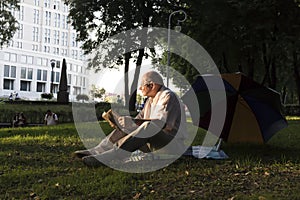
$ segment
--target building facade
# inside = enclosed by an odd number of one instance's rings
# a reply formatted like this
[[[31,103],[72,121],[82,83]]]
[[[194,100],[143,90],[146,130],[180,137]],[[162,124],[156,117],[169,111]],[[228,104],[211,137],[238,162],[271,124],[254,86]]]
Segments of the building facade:
[[[70,94],[69,99],[75,102],[77,94],[88,94],[89,86],[88,78],[90,72],[86,68],[86,59],[83,52],[80,48],[80,44],[76,41],[76,33],[68,22],[68,7],[64,4],[63,0],[20,0],[20,11],[12,11],[19,23],[19,28],[8,46],[4,46],[0,51],[0,97],[6,97],[17,93],[21,99],[40,100],[42,93],[51,93],[51,85],[53,82],[53,87],[52,91],[55,98],[59,89],[59,84],[63,59],[66,58],[67,68],[68,89]]]

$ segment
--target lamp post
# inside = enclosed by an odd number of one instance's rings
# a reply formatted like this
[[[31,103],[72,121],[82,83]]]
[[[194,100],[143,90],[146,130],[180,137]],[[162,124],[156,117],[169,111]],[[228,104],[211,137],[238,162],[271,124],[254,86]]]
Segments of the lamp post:
[[[57,62],[53,59],[50,60],[52,70],[51,73],[51,80],[50,93],[53,94],[53,80],[54,82],[53,78],[54,80],[53,70],[55,66],[55,62]]]
[[[171,30],[170,32],[171,28],[171,20],[172,16],[178,13],[180,14],[184,14],[184,18],[180,20],[177,20],[177,27],[179,27],[178,25],[186,20],[187,16],[186,12],[182,10],[180,10],[172,12],[169,16],[168,25],[168,44],[167,61],[167,87],[169,87],[169,79],[170,73],[169,75],[170,59],[170,40]],[[180,29],[179,30],[180,32]]]

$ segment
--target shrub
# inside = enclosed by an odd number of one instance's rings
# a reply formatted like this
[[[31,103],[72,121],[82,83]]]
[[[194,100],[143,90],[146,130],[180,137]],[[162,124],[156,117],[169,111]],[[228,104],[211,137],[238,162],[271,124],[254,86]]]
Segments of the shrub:
[[[53,94],[51,93],[42,93],[41,96],[41,98],[48,99],[49,99],[49,100],[53,98]]]
[[[78,101],[82,100],[83,101],[88,101],[89,99],[89,97],[85,94],[78,94],[76,97],[77,102]]]

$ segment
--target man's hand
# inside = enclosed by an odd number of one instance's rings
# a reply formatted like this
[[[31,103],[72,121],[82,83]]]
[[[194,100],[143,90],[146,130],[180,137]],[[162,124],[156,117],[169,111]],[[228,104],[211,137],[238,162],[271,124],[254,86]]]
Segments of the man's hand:
[[[131,128],[134,124],[134,123],[131,117],[127,116],[122,116],[118,118],[118,121],[121,126],[125,128]]]

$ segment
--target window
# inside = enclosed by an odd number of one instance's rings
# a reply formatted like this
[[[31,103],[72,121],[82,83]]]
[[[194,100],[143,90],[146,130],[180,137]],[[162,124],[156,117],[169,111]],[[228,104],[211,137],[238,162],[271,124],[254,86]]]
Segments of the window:
[[[14,47],[14,41],[12,40],[10,40],[9,45],[10,47]]]
[[[53,47],[53,54],[55,54],[59,55],[59,48],[55,47]]]
[[[45,66],[49,65],[48,64],[47,65],[48,61],[47,59],[43,59],[42,61],[42,65]]]
[[[56,0],[54,0],[53,5],[54,3],[53,8],[54,9],[55,9],[59,10],[60,8],[60,1]]]
[[[59,90],[59,85],[57,84],[53,84],[53,93],[57,93]]]
[[[50,40],[51,30],[47,28],[45,28],[44,42],[46,43],[50,43]]]
[[[26,78],[26,68],[25,67],[21,67],[21,78],[24,79]]]
[[[21,49],[22,49],[23,45],[22,42],[17,41],[15,44],[15,47]]]
[[[37,82],[37,86],[36,91],[39,92],[45,92],[46,84],[46,83]]]
[[[81,88],[79,87],[73,87],[73,95],[76,95],[81,94]]]
[[[49,7],[50,7],[50,0],[44,0],[44,4],[46,8]]]
[[[47,70],[43,70],[39,69],[37,71],[37,80],[42,81],[47,81]]]
[[[60,76],[60,72],[56,72],[55,75],[55,82],[59,82]]]
[[[35,24],[39,24],[39,10],[35,9],[34,10],[33,15],[34,15],[33,19],[33,23]]]
[[[21,67],[21,79],[31,79],[32,80],[33,73],[33,69],[31,68]]]
[[[19,29],[17,31],[17,38],[19,39],[23,39],[23,34],[24,36],[23,31],[23,24],[19,24]]]
[[[11,72],[10,77],[15,78],[16,78],[16,66],[11,66]]]
[[[9,61],[10,59],[10,53],[5,52],[4,55],[4,59],[5,61]]]
[[[40,4],[40,0],[34,0],[34,4],[35,6],[39,6]]]
[[[74,85],[78,86],[78,76],[75,75],[74,78],[74,83],[75,81]]]
[[[3,89],[8,90],[14,90],[14,80],[8,79],[4,79],[3,85]]]
[[[28,70],[27,79],[28,79],[32,80],[33,76],[33,69],[32,68],[28,68]]]
[[[71,84],[71,74],[68,74],[67,77],[67,83],[70,84]]]
[[[27,56],[27,64],[33,64],[33,57],[31,56]]]
[[[37,58],[36,62],[38,66],[39,65],[42,65],[42,59],[41,58]]]
[[[20,9],[15,11],[14,15],[18,20],[22,21],[24,18],[24,6],[20,6]]]
[[[38,42],[39,38],[39,28],[37,27],[33,27],[33,39],[32,37],[33,41]]]
[[[7,77],[16,78],[16,66],[14,66],[4,65],[4,77]]]
[[[42,70],[38,69],[37,72],[37,80],[42,80]]]
[[[85,87],[86,87],[86,79],[87,78],[83,77],[83,82],[82,86]]]
[[[34,51],[38,51],[38,45],[32,45],[32,50]]]
[[[54,26],[59,28],[60,26],[60,14],[56,13],[55,12],[54,21]]]
[[[59,45],[60,35],[60,31],[58,31],[54,30],[54,39],[53,43]]]
[[[11,53],[10,56],[10,61],[15,62],[17,61],[17,55],[13,53]]]
[[[21,55],[21,63],[27,63],[27,56],[23,55]]]
[[[68,45],[68,33],[66,32],[62,32],[62,38],[61,36],[62,41],[61,39],[62,42],[61,45],[66,46]]]
[[[20,81],[20,90],[23,91],[31,91],[31,88],[30,90],[31,87],[30,88],[31,85],[31,81]]]
[[[60,61],[56,61],[56,68],[60,68]]]
[[[67,56],[68,54],[68,50],[66,49],[61,49],[61,55],[63,56]]]
[[[49,53],[50,53],[50,46],[44,46],[44,52]],[[44,66],[46,66],[45,64]],[[44,63],[44,62],[43,61],[43,63]]]
[[[45,13],[45,24],[49,26],[51,26],[51,12],[47,11]]]
[[[70,71],[74,70],[73,69],[73,65],[68,63],[67,66]]]
[[[43,70],[43,81],[47,81],[47,70]]]
[[[68,8],[69,9],[67,5],[65,4],[63,4],[63,12],[68,12]]]
[[[77,47],[76,36],[76,34],[74,33],[72,33],[72,47]]]
[[[10,77],[10,66],[6,65],[4,65],[4,77]]]
[[[67,16],[66,15],[62,15],[62,27],[63,29],[67,29],[68,27],[67,20]]]

